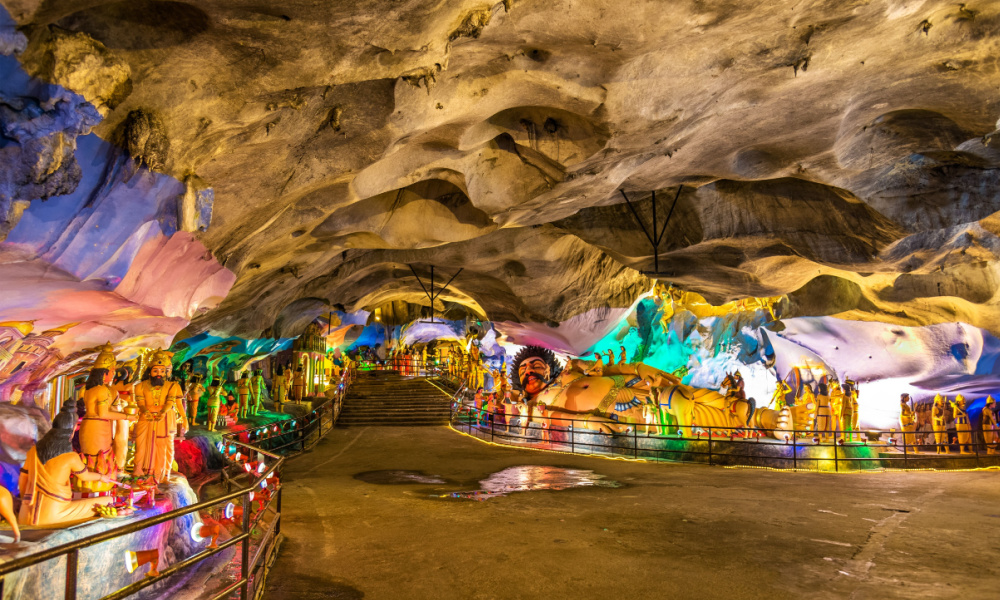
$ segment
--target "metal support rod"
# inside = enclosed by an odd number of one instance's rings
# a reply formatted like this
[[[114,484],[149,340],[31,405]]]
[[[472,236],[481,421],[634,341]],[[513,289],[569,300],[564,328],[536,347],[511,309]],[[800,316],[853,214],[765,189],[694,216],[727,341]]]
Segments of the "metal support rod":
[[[240,600],[248,600],[250,596],[249,591],[249,580],[250,538],[249,534],[250,530],[250,515],[252,507],[250,506],[249,494],[243,496],[243,500],[242,505],[243,509],[242,522],[242,532],[248,536],[242,541],[241,552],[241,579],[245,581],[240,590]]]
[[[77,596],[77,588],[78,566],[79,550],[75,549],[66,554],[66,569],[65,592],[65,600],[76,600]]]
[[[659,254],[659,245],[666,230],[680,196],[683,186],[679,186],[677,193],[661,229],[657,232],[657,208],[656,193],[654,189],[652,192],[652,234],[647,230],[643,221],[635,208],[623,190],[619,190],[640,227],[653,249],[654,273],[659,274],[658,258]]]

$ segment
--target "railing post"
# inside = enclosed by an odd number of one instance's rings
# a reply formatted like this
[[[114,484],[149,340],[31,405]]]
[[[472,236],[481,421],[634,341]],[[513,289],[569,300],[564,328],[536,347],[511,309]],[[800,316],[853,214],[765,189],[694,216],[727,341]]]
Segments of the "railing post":
[[[244,494],[243,499],[242,532],[248,535],[241,541],[241,577],[244,581],[241,587],[240,600],[247,600],[251,597],[249,585],[250,535],[250,518],[251,506],[248,494]]]
[[[839,472],[839,466],[838,451],[839,443],[835,437],[833,446],[834,448],[835,470],[835,472]]]
[[[66,556],[65,600],[76,600],[77,596],[78,558],[79,556],[79,550],[71,550]]]
[[[571,449],[571,454],[575,454],[575,430],[576,428],[575,423],[578,421],[574,420],[571,423],[570,433]]]
[[[904,469],[909,467],[908,466],[907,440],[907,436],[905,432],[902,434],[903,441],[904,459]]]
[[[710,426],[708,429],[708,444],[709,466],[713,465],[713,442],[712,429]]]
[[[633,454],[633,458],[637,458],[638,456],[637,430],[637,427],[633,427],[633,446],[634,450]]]
[[[797,470],[797,442],[795,432],[796,431],[792,431],[793,455],[793,470]]]

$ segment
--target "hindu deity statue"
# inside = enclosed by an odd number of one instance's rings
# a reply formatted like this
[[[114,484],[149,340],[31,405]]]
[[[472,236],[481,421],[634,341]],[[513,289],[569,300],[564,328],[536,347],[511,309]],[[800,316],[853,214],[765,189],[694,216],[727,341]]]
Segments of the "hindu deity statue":
[[[152,355],[149,365],[149,378],[141,382],[136,388],[136,399],[139,409],[139,419],[135,428],[136,453],[133,474],[138,477],[149,475],[158,483],[165,482],[168,478],[172,468],[174,449],[174,439],[179,421],[181,425],[182,435],[188,430],[188,423],[182,402],[183,394],[179,384],[167,379],[171,363],[169,353],[158,351]]]
[[[237,387],[237,393],[239,406],[238,419],[244,419],[248,416],[250,400],[250,377],[249,373],[244,373],[238,382]]]
[[[117,396],[115,401],[112,405],[112,410],[129,415],[137,415],[138,409],[134,399],[134,385],[132,381],[137,362],[133,360],[126,363],[115,371],[115,376],[111,391]],[[115,462],[119,473],[124,471],[128,460],[129,443],[136,419],[113,421]]]
[[[52,428],[28,452],[18,481],[22,499],[18,520],[20,524],[42,527],[69,526],[95,517],[92,507],[96,504],[110,504],[115,500],[113,495],[73,500],[73,485],[103,483],[112,486],[117,483],[113,476],[90,471],[81,456],[73,450],[72,439],[77,420],[75,400],[68,400],[54,420]]]
[[[995,401],[990,394],[986,399],[981,418],[983,435],[988,454],[995,454],[998,452],[997,445],[1000,440],[1000,432],[995,411]]]
[[[79,438],[82,458],[90,471],[115,479],[118,471],[118,463],[115,452],[115,433],[114,422],[121,421],[135,420],[135,416],[116,411],[111,408],[116,398],[110,386],[116,363],[113,348],[110,344],[106,344],[100,351],[86,383],[83,399],[86,409],[80,428]],[[99,486],[94,491],[106,491],[109,486]],[[84,484],[84,490],[91,490],[90,486]],[[127,452],[127,438],[123,454]],[[124,467],[124,456],[121,463]]]
[[[947,453],[948,440],[947,437],[947,412],[944,402],[944,398],[938,393],[934,398],[933,405],[931,413],[932,427],[934,433],[936,453]]]
[[[192,427],[198,425],[197,421],[198,407],[201,399],[205,392],[205,388],[202,382],[204,377],[200,374],[194,374],[191,378],[189,389],[187,393],[188,397],[188,401],[189,421]]]
[[[266,393],[266,385],[262,369],[256,369],[253,376],[250,381],[250,415],[257,415],[263,407],[263,400]]]
[[[784,380],[778,380],[775,391],[772,396],[769,406],[774,406],[775,410],[780,410],[785,407],[787,394],[793,391],[791,388]]]
[[[853,437],[858,425],[858,398],[857,383],[847,378],[844,383],[842,390],[843,394],[841,401],[840,414],[840,422],[841,428],[845,441],[853,441]]]
[[[209,431],[216,431],[222,403],[222,399],[225,392],[222,382],[218,377],[213,381],[208,393],[209,394],[207,402],[208,414],[208,421],[207,426]]]
[[[627,364],[627,351],[624,345],[620,346],[619,364]]]
[[[959,393],[951,404],[954,413],[957,438],[960,453],[965,454],[972,452],[971,447],[972,440],[971,427],[964,396]]]
[[[905,445],[912,446],[916,444],[916,438],[915,433],[917,426],[917,419],[914,411],[910,404],[910,395],[904,392],[900,397],[900,427]]]
[[[276,406],[278,407],[286,401],[288,383],[285,370],[280,364],[276,366],[272,380],[272,395]]]
[[[296,369],[292,383],[293,398],[297,403],[301,403],[305,399],[306,379],[305,373],[301,365],[296,368]]]
[[[738,435],[747,427],[769,430],[780,440],[785,432],[802,426],[810,417],[803,407],[787,407],[780,412],[764,408],[755,409],[749,401],[728,399],[718,392],[684,385],[679,378],[642,363],[605,366],[602,376],[587,375],[584,361],[571,361],[569,368],[563,370],[552,352],[541,347],[527,346],[520,351],[511,364],[514,387],[522,392],[529,409],[527,419],[540,422],[544,429],[554,426],[582,428],[608,433],[626,432],[637,424],[649,425],[643,415],[643,406],[648,403],[656,407],[659,425],[666,425],[668,413],[681,433],[687,435],[697,428],[722,436]]]
[[[835,437],[835,432],[834,413],[831,401],[828,382],[823,377],[818,386],[818,392],[815,397],[815,409],[812,416],[813,428],[818,438],[822,441],[829,441]]]

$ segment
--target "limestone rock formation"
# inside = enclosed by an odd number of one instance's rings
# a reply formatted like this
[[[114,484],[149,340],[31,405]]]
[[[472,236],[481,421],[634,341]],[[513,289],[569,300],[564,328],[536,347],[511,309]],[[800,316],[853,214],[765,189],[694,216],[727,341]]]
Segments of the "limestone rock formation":
[[[257,335],[298,302],[369,309],[393,301],[428,303],[409,266],[425,278],[432,264],[448,275],[464,269],[441,299],[500,321],[560,322],[593,310],[624,309],[652,285],[653,250],[619,192],[623,189],[650,230],[654,189],[661,242],[658,277],[717,301],[790,293],[789,316],[831,315],[912,325],[958,320],[1000,332],[996,271],[1000,262],[1000,164],[995,59],[1000,47],[1000,5],[932,0],[739,3],[709,0],[562,3],[520,0],[403,4],[380,0],[352,3],[283,2],[274,6],[237,0],[167,1],[3,0],[11,16],[0,45],[32,75],[59,86],[65,95],[53,101],[39,93],[2,104],[3,136],[18,143],[1,147],[5,233],[31,201],[75,191],[82,179],[73,157],[88,156],[76,138],[91,128],[120,151],[88,185],[98,199],[142,177],[170,177],[136,191],[170,229],[191,232],[236,279],[220,307],[195,314],[191,330]],[[170,201],[147,199],[169,189]]]

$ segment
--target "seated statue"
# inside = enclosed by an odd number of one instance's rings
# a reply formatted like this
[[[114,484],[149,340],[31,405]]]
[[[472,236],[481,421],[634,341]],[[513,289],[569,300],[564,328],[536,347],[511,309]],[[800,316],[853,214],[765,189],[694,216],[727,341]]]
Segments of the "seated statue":
[[[521,393],[528,407],[527,419],[537,422],[545,428],[570,426],[608,433],[629,431],[637,424],[649,425],[646,404],[652,404],[656,411],[656,425],[666,434],[667,414],[671,415],[681,434],[690,436],[694,429],[711,430],[714,435],[729,437],[749,427],[768,430],[778,439],[784,439],[786,431],[803,428],[809,417],[806,407],[787,407],[780,411],[754,407],[749,401],[727,398],[718,392],[684,385],[679,378],[642,363],[605,365],[600,376],[589,374],[594,371],[582,360],[571,361],[569,368],[563,370],[552,352],[538,346],[527,346],[521,350],[512,362],[512,385]]]
[[[19,487],[22,499],[18,521],[22,525],[45,526],[69,526],[95,517],[93,507],[97,504],[103,505],[113,503],[114,495],[73,500],[72,481],[116,483],[112,477],[89,471],[78,453],[73,451],[72,438],[77,419],[75,402],[69,399],[54,420],[52,429],[29,450],[19,478]]]

